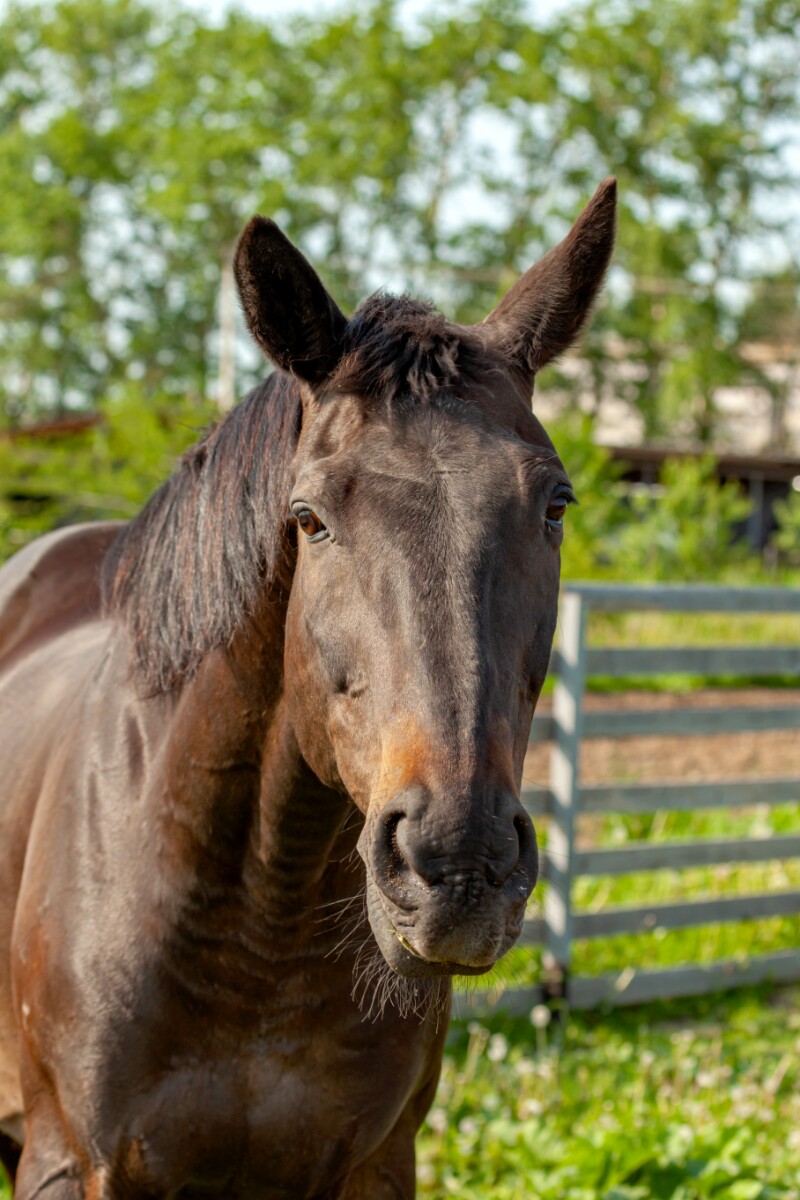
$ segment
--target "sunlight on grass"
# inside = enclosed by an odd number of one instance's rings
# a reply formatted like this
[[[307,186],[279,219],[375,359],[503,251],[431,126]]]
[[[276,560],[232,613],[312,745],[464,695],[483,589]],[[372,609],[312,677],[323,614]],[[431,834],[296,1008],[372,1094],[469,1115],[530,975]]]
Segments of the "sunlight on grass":
[[[456,1024],[450,1036],[440,1089],[419,1142],[419,1196],[457,1195],[465,1200],[516,1200],[524,1195],[543,1200],[706,1200],[797,1200],[800,1186],[800,992],[796,989],[774,995],[752,991],[613,1013],[613,1018],[572,1014],[563,1025],[546,1025],[547,1015],[536,1012],[537,1024],[500,1017],[482,1023]]]
[[[762,647],[773,645],[800,646],[800,624],[795,613],[760,614],[756,613],[677,613],[644,611],[612,613],[592,612],[589,617],[588,640],[591,646],[619,647],[730,645],[738,647],[749,645]]]

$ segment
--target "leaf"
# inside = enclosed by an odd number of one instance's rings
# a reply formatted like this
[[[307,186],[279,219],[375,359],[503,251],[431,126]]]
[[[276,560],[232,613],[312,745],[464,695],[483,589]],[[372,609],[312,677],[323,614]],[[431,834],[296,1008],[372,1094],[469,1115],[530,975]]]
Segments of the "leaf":
[[[764,1194],[764,1185],[757,1180],[741,1178],[732,1182],[723,1192],[719,1193],[720,1197],[724,1196],[726,1200],[756,1200]]]

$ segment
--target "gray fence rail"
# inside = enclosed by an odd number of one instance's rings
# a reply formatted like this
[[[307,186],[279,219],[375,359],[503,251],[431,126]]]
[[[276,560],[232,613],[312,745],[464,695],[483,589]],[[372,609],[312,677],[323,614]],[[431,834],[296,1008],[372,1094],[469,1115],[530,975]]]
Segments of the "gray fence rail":
[[[533,816],[547,814],[549,821],[543,868],[547,881],[543,916],[527,921],[523,941],[544,943],[548,956],[548,985],[504,992],[497,1005],[507,1011],[526,1011],[539,999],[562,994],[573,1007],[631,1003],[699,994],[743,984],[800,980],[800,949],[735,961],[647,970],[631,964],[619,972],[593,977],[577,977],[572,970],[574,940],[800,913],[800,889],[586,912],[573,907],[573,883],[580,877],[724,863],[751,863],[800,857],[800,835],[629,843],[619,848],[576,849],[575,817],[590,813],[650,813],[659,810],[691,810],[800,801],[800,737],[796,777],[683,784],[663,783],[580,786],[580,752],[585,739],[642,736],[683,736],[800,729],[800,705],[585,712],[586,678],[592,675],[623,677],[678,673],[713,676],[800,675],[800,646],[595,649],[586,643],[589,613],[651,610],[676,613],[800,613],[800,592],[788,589],[663,586],[574,585],[563,591],[560,609],[560,643],[551,667],[557,675],[551,714],[534,718],[531,742],[552,742],[550,786],[523,791],[523,800]],[[473,997],[472,1006],[491,1006],[490,999]]]

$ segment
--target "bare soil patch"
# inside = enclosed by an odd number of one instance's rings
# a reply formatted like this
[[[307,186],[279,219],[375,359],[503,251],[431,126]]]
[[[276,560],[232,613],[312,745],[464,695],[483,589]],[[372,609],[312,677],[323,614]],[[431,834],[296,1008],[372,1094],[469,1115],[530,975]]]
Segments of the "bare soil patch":
[[[690,737],[646,737],[586,740],[581,750],[581,783],[588,784],[627,782],[724,780],[800,775],[800,732],[793,730]],[[685,694],[633,691],[614,694],[588,694],[585,699],[586,711],[694,709],[713,707],[800,706],[800,689],[751,688],[734,690],[711,689]],[[546,785],[549,775],[550,745],[531,746],[526,757],[525,782],[532,786]],[[541,701],[538,712],[549,712],[549,701]]]

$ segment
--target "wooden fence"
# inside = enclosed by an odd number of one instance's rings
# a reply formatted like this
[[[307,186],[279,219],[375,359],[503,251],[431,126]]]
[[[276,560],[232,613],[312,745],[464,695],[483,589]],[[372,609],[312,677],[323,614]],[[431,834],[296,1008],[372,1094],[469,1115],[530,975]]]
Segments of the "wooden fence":
[[[800,980],[800,949],[746,959],[641,971],[633,961],[617,973],[581,978],[571,972],[574,940],[800,913],[800,891],[783,891],[588,912],[575,911],[571,894],[576,878],[726,863],[751,863],[800,857],[800,835],[628,843],[624,847],[576,849],[575,825],[578,814],[652,813],[658,810],[690,810],[800,801],[800,739],[798,735],[797,774],[786,778],[726,782],[580,785],[580,748],[586,739],[656,735],[687,736],[771,730],[800,730],[800,706],[699,708],[584,711],[586,677],[597,675],[621,677],[677,673],[712,676],[800,675],[800,647],[594,648],[586,642],[589,613],[633,611],[800,614],[800,592],[787,589],[666,586],[575,585],[563,591],[560,608],[560,643],[552,665],[557,675],[551,714],[534,718],[531,742],[552,741],[550,787],[523,791],[523,799],[533,816],[548,815],[548,837],[542,865],[547,884],[543,917],[527,921],[523,940],[545,944],[549,983],[545,988],[505,992],[498,1007],[522,1012],[543,996],[562,994],[573,1007],[628,1003],[698,994],[747,983]]]

